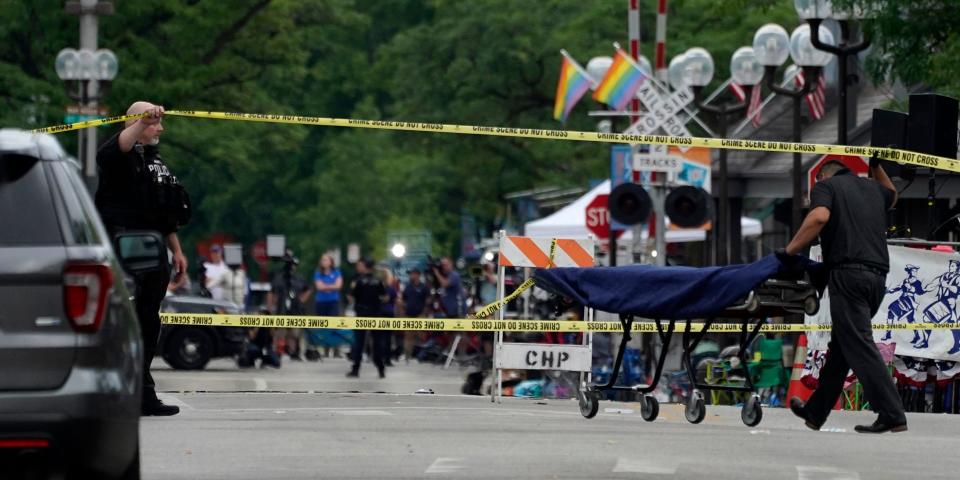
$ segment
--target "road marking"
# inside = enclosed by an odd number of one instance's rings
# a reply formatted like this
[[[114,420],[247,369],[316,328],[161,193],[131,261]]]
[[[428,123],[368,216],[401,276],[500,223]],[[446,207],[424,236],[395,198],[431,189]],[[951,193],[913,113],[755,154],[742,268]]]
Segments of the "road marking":
[[[656,464],[647,460],[641,459],[619,457],[617,462],[612,471],[614,473],[637,473],[663,475],[671,475],[675,474],[677,467],[675,466],[671,467],[660,464]]]
[[[465,459],[456,457],[439,457],[425,470],[425,474],[448,474],[457,472],[465,468],[464,466],[458,464]]]
[[[253,378],[254,388],[257,391],[263,391],[267,390],[267,382],[262,378]]]
[[[798,474],[798,480],[859,480],[861,476],[856,472],[833,467],[813,466],[809,466],[797,465],[796,467]]]
[[[389,416],[394,414],[381,410],[333,410],[332,412],[339,415],[350,416]]]

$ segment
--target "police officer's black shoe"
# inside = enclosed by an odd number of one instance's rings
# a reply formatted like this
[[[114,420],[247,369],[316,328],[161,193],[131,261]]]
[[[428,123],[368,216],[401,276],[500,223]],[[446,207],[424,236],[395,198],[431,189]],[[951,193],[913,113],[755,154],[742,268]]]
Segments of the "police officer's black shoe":
[[[805,402],[796,397],[792,397],[789,402],[790,410],[798,417],[804,420],[807,427],[813,430],[819,431],[822,426],[809,420],[805,411]]]
[[[351,378],[356,378],[360,375],[358,375],[358,371],[357,369],[353,369],[348,372],[347,371],[346,377]]]
[[[907,431],[907,424],[905,423],[895,425],[883,423],[879,419],[870,425],[859,425],[855,426],[855,431],[859,433],[884,433],[889,431],[894,433]]]
[[[163,404],[159,399],[154,399],[142,404],[141,412],[142,416],[170,416],[178,414],[181,410],[176,406]]]

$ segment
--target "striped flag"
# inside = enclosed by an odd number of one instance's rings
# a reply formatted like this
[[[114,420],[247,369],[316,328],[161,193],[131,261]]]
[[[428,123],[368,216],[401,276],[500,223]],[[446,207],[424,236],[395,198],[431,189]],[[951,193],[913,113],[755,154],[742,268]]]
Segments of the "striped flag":
[[[761,121],[762,97],[761,85],[756,85],[751,90],[747,112],[747,116],[755,128],[759,128]],[[731,91],[740,102],[746,101],[746,93],[744,89],[741,85],[732,82],[728,85]]]
[[[564,51],[563,54],[563,60],[558,81],[555,101],[554,118],[562,122],[565,122],[571,110],[590,88],[592,83],[588,76],[580,66],[570,57]]]
[[[813,90],[808,94],[804,98],[809,110],[811,118],[815,120],[821,119],[825,114],[825,93],[826,83],[824,75],[821,74],[817,79],[817,83]],[[798,88],[803,88],[806,81],[802,68],[795,77],[795,83]]]
[[[641,71],[623,50],[617,49],[613,63],[600,83],[594,91],[593,98],[600,102],[605,103],[615,110],[622,110],[634,96],[636,92],[645,80],[646,76]]]

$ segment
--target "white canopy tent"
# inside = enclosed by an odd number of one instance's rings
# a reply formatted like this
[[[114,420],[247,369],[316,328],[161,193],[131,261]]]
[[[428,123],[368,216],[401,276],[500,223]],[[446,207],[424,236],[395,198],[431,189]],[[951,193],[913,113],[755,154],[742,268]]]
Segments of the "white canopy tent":
[[[606,180],[572,203],[548,216],[525,224],[524,236],[541,237],[584,238],[590,234],[586,226],[586,207],[597,195],[610,193],[610,181]],[[698,229],[666,230],[666,243],[674,243],[698,241],[704,241],[706,237],[706,230]],[[741,217],[741,231],[743,237],[755,237],[762,234],[761,221],[745,217]],[[618,240],[624,242],[632,241],[632,232],[629,228]]]

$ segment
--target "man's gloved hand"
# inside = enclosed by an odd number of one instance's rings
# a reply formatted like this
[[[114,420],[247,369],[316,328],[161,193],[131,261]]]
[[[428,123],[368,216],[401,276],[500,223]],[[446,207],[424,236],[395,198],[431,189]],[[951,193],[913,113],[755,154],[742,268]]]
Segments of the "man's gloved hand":
[[[803,276],[804,272],[801,256],[788,254],[785,249],[782,248],[775,251],[775,255],[782,265],[781,272],[783,274],[792,277],[796,276],[801,277]]]

